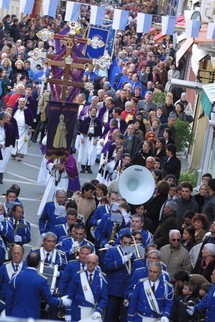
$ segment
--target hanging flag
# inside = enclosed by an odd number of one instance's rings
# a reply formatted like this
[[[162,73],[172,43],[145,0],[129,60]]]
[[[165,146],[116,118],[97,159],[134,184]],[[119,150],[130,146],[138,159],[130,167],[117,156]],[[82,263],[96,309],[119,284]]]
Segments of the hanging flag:
[[[55,17],[56,15],[57,8],[58,4],[58,0],[43,0],[43,15],[46,16]]]
[[[103,56],[106,49],[107,41],[108,37],[108,33],[109,33],[107,29],[103,29],[91,26],[90,25],[89,31],[87,36],[88,42],[86,50],[86,56],[90,58],[99,58]]]
[[[34,4],[34,0],[23,0],[21,1],[20,2],[20,13],[31,14],[33,9]]]
[[[201,25],[201,22],[198,20],[187,20],[185,24],[185,34],[187,38],[196,38],[198,37]]]
[[[100,7],[93,5],[91,5],[90,22],[90,24],[95,25],[102,25],[103,23],[103,21],[105,13],[105,7],[102,6]]]
[[[77,22],[77,21],[79,17],[81,6],[81,4],[80,3],[70,2],[72,1],[67,1],[66,6],[65,22],[66,21],[72,21]]]
[[[10,6],[10,0],[0,0],[0,9],[5,9],[9,10]]]
[[[117,30],[125,30],[126,27],[128,22],[129,12],[129,11],[122,10],[118,9],[115,9],[114,12],[113,20],[112,29]]]
[[[206,38],[208,39],[215,40],[215,23],[213,22],[209,22],[208,24],[208,28]]]
[[[162,16],[162,35],[173,35],[174,33],[176,21],[176,17],[174,16]]]
[[[139,13],[137,15],[137,33],[149,33],[150,31],[151,26],[152,22],[152,18],[153,16],[151,14]]]

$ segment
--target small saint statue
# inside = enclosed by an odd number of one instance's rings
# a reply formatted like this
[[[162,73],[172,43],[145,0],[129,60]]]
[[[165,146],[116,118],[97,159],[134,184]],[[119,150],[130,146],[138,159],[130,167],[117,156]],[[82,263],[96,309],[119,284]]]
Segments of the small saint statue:
[[[67,135],[66,126],[64,121],[65,119],[63,114],[61,114],[59,118],[59,124],[58,124],[54,138],[53,145],[54,148],[67,148],[67,144],[66,135]]]

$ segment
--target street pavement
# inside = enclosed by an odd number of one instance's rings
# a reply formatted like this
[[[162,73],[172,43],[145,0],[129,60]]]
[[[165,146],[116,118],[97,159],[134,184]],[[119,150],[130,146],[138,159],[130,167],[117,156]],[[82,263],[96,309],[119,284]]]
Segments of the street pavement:
[[[37,178],[42,158],[40,147],[38,143],[32,143],[28,150],[28,154],[24,157],[23,161],[10,160],[6,168],[6,172],[4,175],[3,185],[0,185],[0,201],[4,202],[5,198],[4,194],[9,187],[14,183],[19,185],[21,188],[21,192],[19,198],[23,204],[25,213],[25,218],[31,223],[31,227],[32,239],[30,243],[24,247],[26,248],[26,253],[28,253],[29,248],[39,246],[40,244],[40,236],[38,228],[38,219],[37,212],[45,187],[37,183]],[[91,180],[95,178],[99,169],[97,165],[93,167],[92,166],[93,174],[80,174],[80,181],[82,186],[86,182]]]

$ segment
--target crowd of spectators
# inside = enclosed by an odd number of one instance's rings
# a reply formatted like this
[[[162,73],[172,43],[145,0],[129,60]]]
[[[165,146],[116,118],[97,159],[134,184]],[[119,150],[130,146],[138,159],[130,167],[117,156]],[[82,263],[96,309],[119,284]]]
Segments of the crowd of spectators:
[[[76,202],[77,213],[84,215],[85,227],[78,228],[88,232],[87,237],[95,243],[96,249],[108,245],[112,230],[105,231],[109,217],[105,217],[104,207],[111,204],[111,194],[115,194],[115,198],[120,204],[120,209],[123,214],[124,220],[121,228],[126,229],[131,226],[129,232],[134,233],[133,224],[133,217],[142,218],[139,231],[140,237],[143,242],[146,230],[148,238],[144,245],[144,249],[154,240],[155,248],[160,250],[158,258],[163,261],[170,276],[170,281],[175,284],[175,301],[172,318],[173,322],[182,321],[178,317],[181,310],[180,302],[186,302],[188,298],[195,295],[196,281],[191,280],[191,273],[202,275],[205,279],[206,285],[200,285],[200,298],[206,295],[215,265],[215,210],[214,206],[215,186],[215,179],[208,173],[203,176],[201,186],[194,188],[190,182],[179,183],[181,164],[177,154],[175,121],[179,119],[184,122],[193,123],[193,108],[184,91],[172,87],[170,83],[171,78],[181,78],[181,71],[177,69],[175,61],[175,50],[172,40],[167,37],[156,44],[152,34],[137,34],[135,16],[132,12],[145,12],[156,13],[157,1],[135,4],[127,1],[122,4],[122,8],[131,12],[126,31],[117,32],[115,38],[112,65],[109,71],[98,66],[88,66],[82,79],[85,86],[75,100],[79,105],[78,118],[74,133],[73,144],[73,153],[82,144],[78,130],[94,108],[102,128],[102,135],[96,143],[97,153],[94,161],[99,163],[99,173],[97,178],[80,192],[75,192],[73,197]],[[58,34],[65,26],[62,13],[59,9],[55,18],[36,16],[32,18],[24,17],[21,21],[15,16],[6,15],[0,24],[0,91],[1,109],[16,106],[16,99],[23,96],[28,98],[28,105],[37,121],[41,121],[41,142],[47,123],[46,114],[43,109],[41,88],[42,64],[40,60],[34,60],[29,53],[36,47],[42,53],[55,53],[55,42],[38,40],[37,32],[46,28]],[[118,182],[120,174],[131,165],[145,166],[153,175],[155,182],[155,190],[151,199],[145,204],[132,206],[127,204],[126,200],[120,197]],[[82,6],[80,21],[82,28],[86,29],[89,23],[89,12],[86,6]],[[157,93],[164,95],[164,102],[158,104],[154,99]],[[91,167],[81,164],[81,173],[92,173]],[[88,233],[91,226],[97,229],[96,240]],[[106,9],[106,19],[111,18],[113,13],[112,7]],[[105,261],[103,257],[101,262],[105,272]],[[189,321],[185,311],[183,321]],[[90,213],[86,205],[91,201]],[[41,114],[46,118],[40,119]],[[57,228],[53,226],[53,233]]]

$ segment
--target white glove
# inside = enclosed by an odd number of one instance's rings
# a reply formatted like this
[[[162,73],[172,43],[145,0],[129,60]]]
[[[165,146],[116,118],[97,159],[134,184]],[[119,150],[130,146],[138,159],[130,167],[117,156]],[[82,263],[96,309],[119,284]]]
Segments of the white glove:
[[[68,295],[63,296],[61,298],[62,302],[65,307],[70,307],[72,303],[72,302],[68,297]]]
[[[111,245],[107,243],[108,244],[103,245],[105,246],[103,247],[108,249],[112,246]]]
[[[57,277],[61,276],[60,275],[60,272],[58,270],[57,272]]]
[[[3,228],[3,226],[1,222],[0,225],[0,232]]]
[[[162,318],[161,316],[161,322],[169,322],[169,319],[167,317],[163,316]]]
[[[101,318],[101,314],[100,313],[95,311],[92,315],[92,319],[95,320]]]
[[[14,237],[14,241],[17,242],[22,242],[22,237],[18,235],[15,235]]]
[[[101,221],[101,220],[100,218],[97,222],[97,227]]]
[[[121,213],[123,217],[126,224],[130,221],[130,217],[128,212],[124,209],[121,209]]]
[[[5,218],[4,215],[0,215],[0,222],[3,222]]]
[[[72,246],[71,251],[71,253],[73,253],[78,249],[80,248],[79,242],[77,241],[75,241]]]
[[[194,310],[194,306],[187,306],[186,312],[191,316],[193,315],[195,308]]]
[[[65,315],[64,319],[65,319],[66,322],[71,322],[71,315]]]
[[[132,253],[128,254],[123,256],[123,263],[124,263],[128,262],[131,257],[132,257]]]

